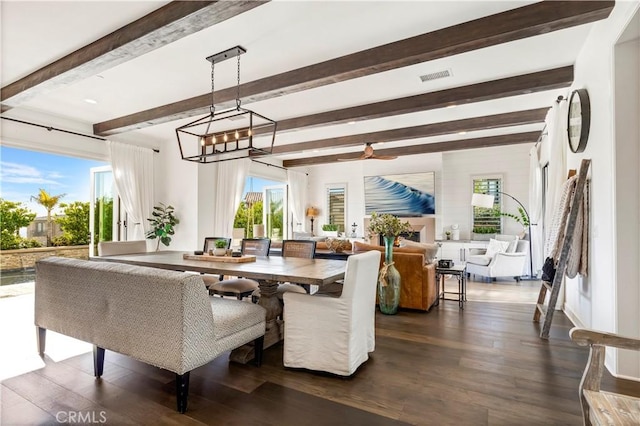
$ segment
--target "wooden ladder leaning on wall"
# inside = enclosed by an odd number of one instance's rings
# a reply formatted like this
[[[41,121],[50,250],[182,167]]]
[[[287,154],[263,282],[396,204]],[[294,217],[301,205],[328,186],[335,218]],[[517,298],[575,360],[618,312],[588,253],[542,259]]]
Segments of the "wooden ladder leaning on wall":
[[[583,159],[581,163],[568,218],[565,232],[561,247],[560,255],[556,269],[555,275],[552,284],[542,280],[540,291],[533,318],[533,322],[539,322],[541,317],[544,317],[544,323],[539,336],[544,339],[548,339],[551,325],[562,281],[565,274],[571,246],[573,238],[573,233],[576,223],[580,206],[583,200],[584,189],[587,181],[587,175],[591,160],[589,159]],[[551,292],[547,306],[545,304],[546,294],[550,290]]]

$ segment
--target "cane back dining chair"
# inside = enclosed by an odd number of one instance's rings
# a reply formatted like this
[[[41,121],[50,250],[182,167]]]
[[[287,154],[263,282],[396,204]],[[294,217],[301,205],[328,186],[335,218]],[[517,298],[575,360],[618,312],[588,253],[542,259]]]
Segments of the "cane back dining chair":
[[[258,289],[259,283],[252,279],[239,277],[222,280],[212,284],[209,288],[209,293],[222,296],[234,296],[239,300],[249,296]],[[270,239],[243,239],[241,245],[241,251],[243,255],[253,255],[263,257],[268,256],[271,242]]]
[[[208,253],[210,249],[215,249],[215,242],[219,240],[226,241],[226,245],[225,249],[229,249],[231,242],[231,238],[223,237],[206,237],[204,241],[203,249],[203,253]],[[202,277],[206,287],[208,289],[214,284],[222,280],[224,278],[221,276],[210,275],[204,274]]]

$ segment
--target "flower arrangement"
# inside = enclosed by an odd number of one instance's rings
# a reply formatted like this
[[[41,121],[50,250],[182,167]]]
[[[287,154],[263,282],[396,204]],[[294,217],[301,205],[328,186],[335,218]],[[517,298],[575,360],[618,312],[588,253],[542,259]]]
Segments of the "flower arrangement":
[[[385,214],[379,215],[375,212],[372,212],[368,228],[368,231],[373,234],[379,234],[385,237],[397,237],[403,233],[412,233],[412,228],[408,221],[401,222],[399,218],[390,214]]]

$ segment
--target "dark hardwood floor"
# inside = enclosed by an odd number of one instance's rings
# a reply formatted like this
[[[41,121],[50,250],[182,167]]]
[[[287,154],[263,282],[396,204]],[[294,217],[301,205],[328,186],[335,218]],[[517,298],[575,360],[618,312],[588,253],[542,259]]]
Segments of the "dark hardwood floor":
[[[1,425],[28,424],[54,424],[59,420],[71,422],[70,414],[83,413],[85,423],[128,424],[294,425],[386,425],[401,424],[436,425],[581,425],[582,421],[577,389],[589,350],[574,345],[567,336],[572,323],[560,312],[556,313],[548,342],[538,338],[539,325],[532,323],[533,305],[480,302],[468,302],[462,311],[455,302],[446,301],[428,313],[402,311],[393,316],[376,315],[376,351],[351,379],[282,367],[282,345],[266,349],[263,367],[230,363],[225,355],[192,372],[188,411],[183,416],[175,411],[174,375],[107,350],[103,379],[93,378],[92,354],[88,353],[57,362],[45,358],[46,367],[1,382]],[[602,387],[640,396],[640,384],[608,377]]]

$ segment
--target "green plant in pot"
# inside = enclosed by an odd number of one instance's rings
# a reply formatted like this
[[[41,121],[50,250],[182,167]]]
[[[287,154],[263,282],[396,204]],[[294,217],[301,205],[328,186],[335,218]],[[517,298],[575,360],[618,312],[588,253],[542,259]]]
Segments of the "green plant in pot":
[[[475,240],[489,240],[493,234],[494,236],[498,231],[496,227],[492,226],[474,226],[473,231]]]
[[[338,225],[336,224],[323,224],[322,227],[323,232],[327,235],[337,237],[338,229]]]
[[[157,239],[156,251],[158,251],[160,243],[169,246],[171,242],[171,236],[175,234],[175,226],[179,223],[179,219],[175,216],[174,207],[170,205],[159,203],[159,205],[154,207],[152,214],[152,217],[147,219],[150,222],[152,229],[145,234],[148,239]]]
[[[394,265],[393,258],[393,246],[396,239],[400,234],[412,232],[412,228],[408,221],[403,222],[396,216],[389,214],[385,214],[379,215],[375,212],[373,212],[369,223],[368,230],[370,234],[377,234],[382,236],[385,244],[385,256],[383,266],[380,271],[378,279],[378,299],[380,311],[385,314],[395,314],[399,305],[401,277]]]
[[[223,240],[219,239],[221,240],[216,240],[214,244],[215,245],[215,249],[214,254],[217,256],[223,256],[226,254],[227,242],[226,240]]]

